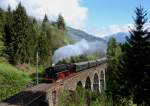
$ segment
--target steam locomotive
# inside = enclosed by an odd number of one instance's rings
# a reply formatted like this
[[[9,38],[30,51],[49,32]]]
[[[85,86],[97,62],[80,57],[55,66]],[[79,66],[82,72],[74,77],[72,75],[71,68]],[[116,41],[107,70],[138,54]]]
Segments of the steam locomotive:
[[[94,67],[95,67],[104,63],[105,61],[106,63],[106,59],[105,57],[100,59],[89,61],[76,63],[68,64],[64,64],[56,65],[52,67],[48,67],[46,70],[45,68],[44,81],[49,82],[53,82],[63,79],[68,76],[72,75],[80,71]]]

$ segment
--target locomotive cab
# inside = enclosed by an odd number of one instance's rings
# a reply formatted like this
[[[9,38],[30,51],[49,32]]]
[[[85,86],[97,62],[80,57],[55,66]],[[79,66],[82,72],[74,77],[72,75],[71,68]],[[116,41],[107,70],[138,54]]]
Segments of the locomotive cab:
[[[45,72],[45,76],[44,74],[46,82],[54,82],[56,77],[55,71],[54,71],[53,67],[50,67],[46,69]]]

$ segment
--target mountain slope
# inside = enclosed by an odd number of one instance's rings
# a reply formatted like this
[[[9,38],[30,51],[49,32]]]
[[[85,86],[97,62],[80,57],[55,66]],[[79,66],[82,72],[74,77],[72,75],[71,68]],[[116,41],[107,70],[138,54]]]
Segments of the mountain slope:
[[[102,38],[108,42],[110,38],[110,37],[114,37],[115,38],[117,42],[122,43],[124,43],[126,40],[126,36],[129,36],[129,33],[124,32],[120,32],[112,35],[105,36]]]
[[[95,41],[101,41],[105,42],[106,41],[101,38],[97,37],[93,35],[91,35],[83,31],[75,29],[70,27],[69,27],[67,28],[68,32],[68,37],[72,40],[70,41],[76,42],[81,40],[84,39],[90,42]]]
[[[68,37],[70,38],[72,42],[77,42],[83,39],[87,40],[89,42],[98,41],[105,42],[105,43],[109,41],[110,37],[114,37],[115,38],[117,42],[122,43],[124,43],[126,40],[126,36],[129,36],[129,33],[125,32],[119,32],[111,35],[107,35],[101,38],[99,37],[97,37],[93,35],[91,35],[81,30],[76,29],[69,27],[67,29],[68,33]]]

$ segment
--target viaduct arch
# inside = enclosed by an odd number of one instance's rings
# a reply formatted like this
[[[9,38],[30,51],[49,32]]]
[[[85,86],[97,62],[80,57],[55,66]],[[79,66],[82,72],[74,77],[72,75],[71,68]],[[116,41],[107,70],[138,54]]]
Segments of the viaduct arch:
[[[89,89],[93,91],[97,91],[101,92],[101,91],[105,90],[106,85],[105,82],[105,76],[106,64],[101,64],[101,65],[79,72],[78,73],[77,75],[70,77],[72,78],[66,79],[62,82],[63,84],[64,89],[67,90],[74,90],[72,91],[76,90],[77,86],[81,86],[86,89]]]
[[[99,85],[100,87],[99,82],[99,77],[97,73],[94,75],[93,84],[93,91],[99,91]]]
[[[89,75],[86,79],[85,84],[85,89],[91,90],[91,78],[90,80]]]

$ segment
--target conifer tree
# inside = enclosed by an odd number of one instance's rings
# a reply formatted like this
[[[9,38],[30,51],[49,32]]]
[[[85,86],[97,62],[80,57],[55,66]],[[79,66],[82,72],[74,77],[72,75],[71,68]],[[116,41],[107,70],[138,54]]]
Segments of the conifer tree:
[[[29,22],[27,14],[25,8],[21,5],[23,4],[19,3],[17,8],[14,12],[13,15],[14,19],[13,28],[13,34],[15,42],[14,45],[14,52],[15,64],[27,62],[28,60],[28,54],[29,46],[27,46],[28,44],[27,45],[28,40],[27,42],[27,38],[29,35]]]
[[[34,20],[30,19],[29,22],[29,24],[28,35],[26,39],[27,39],[26,42],[27,40],[26,44],[28,44],[26,46],[28,47],[27,58],[27,63],[34,64],[36,61],[35,57],[36,57],[37,48],[38,38],[38,33],[37,29],[38,31],[37,24],[36,20]]]
[[[116,94],[118,90],[119,85],[120,86],[117,81],[118,79],[118,75],[119,71],[118,68],[120,60],[122,54],[122,50],[120,45],[117,43],[115,38],[111,37],[109,40],[108,44],[107,53],[107,70],[106,75],[107,91],[112,95],[113,99],[112,97],[114,105],[116,105],[117,101],[118,103],[117,99]]]
[[[50,23],[46,14],[45,14],[42,24],[42,29],[46,31],[48,26],[50,25]]]
[[[115,56],[115,50],[117,45],[116,40],[115,38],[111,37],[109,40],[107,50],[107,56],[108,60],[107,58],[108,67],[107,65],[107,70],[106,77],[107,75],[106,79],[107,78],[106,82],[107,80],[107,90],[111,92],[112,92],[112,87],[113,89],[112,85],[115,85],[113,83],[114,77],[113,79],[113,74],[112,74],[114,71],[115,63],[114,65],[115,59],[114,60]]]
[[[45,15],[45,16],[42,23],[41,29],[41,33],[38,39],[38,43],[39,47],[38,45],[39,59],[40,57],[39,61],[41,65],[46,66],[50,66],[50,62],[51,52],[51,48],[50,50],[51,46],[50,48],[51,44],[50,46],[51,40],[50,35],[51,37],[50,28],[50,23],[47,17],[47,15]]]
[[[150,44],[148,39],[150,35],[148,35],[148,30],[144,28],[144,26],[147,21],[147,13],[141,6],[135,10],[136,16],[134,20],[134,27],[130,32],[130,37],[127,37],[127,40],[124,46],[123,60],[122,58],[121,63],[120,71],[121,69],[120,76],[121,92],[124,96],[128,97],[127,96],[133,95],[134,103],[135,101],[138,105],[143,103],[144,101],[145,103],[147,102],[146,98],[150,98],[150,95],[145,93],[146,92],[149,90],[150,82],[150,54],[149,50],[150,52],[149,46],[150,48]]]
[[[4,44],[6,48],[5,51],[6,57],[10,63],[14,63],[14,42],[15,40],[13,34],[13,14],[12,14],[10,6],[9,6],[6,14],[6,18],[7,22],[5,23],[4,30],[5,34],[4,35]]]
[[[47,15],[48,14],[45,14],[42,24],[42,25],[46,23],[50,23],[49,22]]]
[[[66,27],[63,16],[60,14],[59,15],[57,21],[57,25],[58,29],[62,30],[66,30]]]
[[[143,84],[142,85],[144,86],[142,86],[144,89],[142,94],[143,100],[145,103],[145,105],[150,105],[150,32],[148,32],[147,36],[144,37],[146,37],[145,44],[145,49],[144,47],[145,52],[144,50],[145,53],[143,55],[145,56],[143,56],[145,59],[144,70],[143,68],[144,72]],[[137,93],[136,98],[138,98],[138,94]]]
[[[5,50],[3,39],[4,32],[5,18],[5,14],[4,10],[0,8],[0,58],[1,60],[4,54],[4,48]]]

